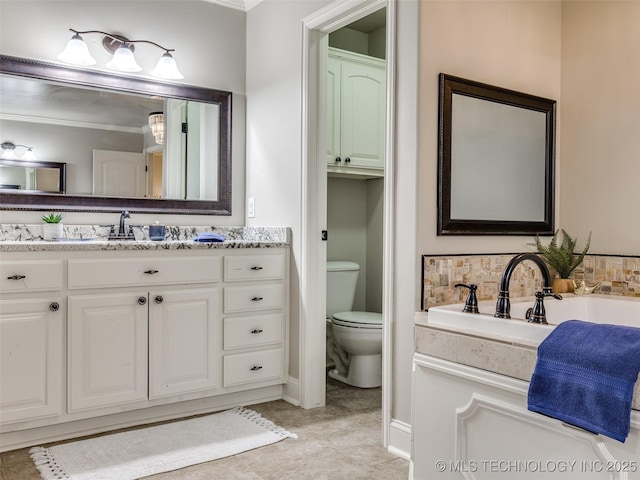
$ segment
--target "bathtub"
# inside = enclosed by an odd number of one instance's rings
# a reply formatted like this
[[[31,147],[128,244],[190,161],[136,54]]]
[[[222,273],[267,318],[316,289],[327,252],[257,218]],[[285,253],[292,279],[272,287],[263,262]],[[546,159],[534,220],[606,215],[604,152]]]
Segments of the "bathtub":
[[[640,298],[591,294],[593,295],[580,296],[566,293],[561,301],[548,296],[544,301],[548,325],[528,323],[525,319],[526,311],[534,305],[534,297],[528,297],[511,299],[511,319],[494,318],[496,301],[479,301],[479,314],[462,313],[464,304],[456,304],[429,308],[427,324],[432,327],[524,345],[537,346],[553,330],[554,326],[564,321],[574,319],[598,323],[615,324],[640,328]]]

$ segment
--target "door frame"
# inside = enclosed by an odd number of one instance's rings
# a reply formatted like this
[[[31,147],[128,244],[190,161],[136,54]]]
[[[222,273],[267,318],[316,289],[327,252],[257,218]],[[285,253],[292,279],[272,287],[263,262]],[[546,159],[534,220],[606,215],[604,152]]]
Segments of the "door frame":
[[[388,447],[392,402],[392,377],[393,331],[391,327],[394,308],[393,256],[394,242],[393,214],[394,210],[395,146],[395,73],[396,57],[395,46],[396,0],[338,0],[303,19],[302,78],[302,176],[301,241],[302,245],[300,291],[300,373],[299,384],[300,404],[304,409],[324,405],[326,388],[325,350],[326,322],[321,321],[326,311],[326,243],[321,240],[321,231],[327,228],[326,210],[327,198],[325,149],[326,127],[326,75],[328,52],[328,34],[386,6],[386,98],[383,242],[383,348],[382,401],[383,445]]]

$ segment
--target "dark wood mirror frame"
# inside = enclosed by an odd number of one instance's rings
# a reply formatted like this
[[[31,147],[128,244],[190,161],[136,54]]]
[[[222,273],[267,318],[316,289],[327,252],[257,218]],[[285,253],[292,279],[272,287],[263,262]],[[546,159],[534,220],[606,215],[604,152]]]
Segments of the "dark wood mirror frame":
[[[556,101],[456,77],[440,73],[439,83],[439,127],[438,150],[438,214],[437,235],[552,235],[554,231],[555,147],[555,113]],[[544,219],[539,221],[492,220],[452,218],[451,212],[452,160],[452,101],[453,93],[539,112],[546,116],[544,158],[540,158],[545,170],[544,187]]]
[[[42,210],[100,212],[118,212],[124,210],[137,213],[225,215],[231,215],[231,92],[186,85],[160,82],[147,79],[113,74],[64,66],[22,58],[0,55],[0,73],[116,91],[129,93],[159,96],[219,104],[220,146],[218,172],[218,199],[214,201],[85,196],[76,196],[64,194],[34,193],[1,193],[0,198],[0,209],[11,210]]]

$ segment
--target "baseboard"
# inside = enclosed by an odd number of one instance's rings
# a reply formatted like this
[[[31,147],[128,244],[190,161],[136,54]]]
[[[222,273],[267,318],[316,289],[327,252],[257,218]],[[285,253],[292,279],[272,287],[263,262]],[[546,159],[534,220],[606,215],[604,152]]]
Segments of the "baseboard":
[[[411,425],[393,418],[389,426],[389,444],[387,448],[389,452],[397,456],[406,460],[410,460],[411,456]]]
[[[292,377],[288,377],[287,383],[283,385],[283,390],[282,399],[293,405],[300,406],[300,385],[298,379]]]

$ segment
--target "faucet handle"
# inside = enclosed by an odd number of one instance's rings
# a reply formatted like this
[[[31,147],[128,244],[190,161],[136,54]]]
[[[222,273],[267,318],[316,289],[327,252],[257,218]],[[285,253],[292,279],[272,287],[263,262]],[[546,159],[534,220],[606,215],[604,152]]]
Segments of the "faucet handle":
[[[477,299],[476,295],[477,285],[475,284],[467,284],[459,283],[454,285],[457,287],[461,287],[469,289],[469,293],[466,300],[465,307],[463,308],[463,312],[468,313],[479,313]]]
[[[535,302],[533,308],[527,310],[525,318],[531,323],[547,324],[545,307],[544,306],[544,297],[549,296],[546,292],[542,291],[536,291],[535,294]]]

